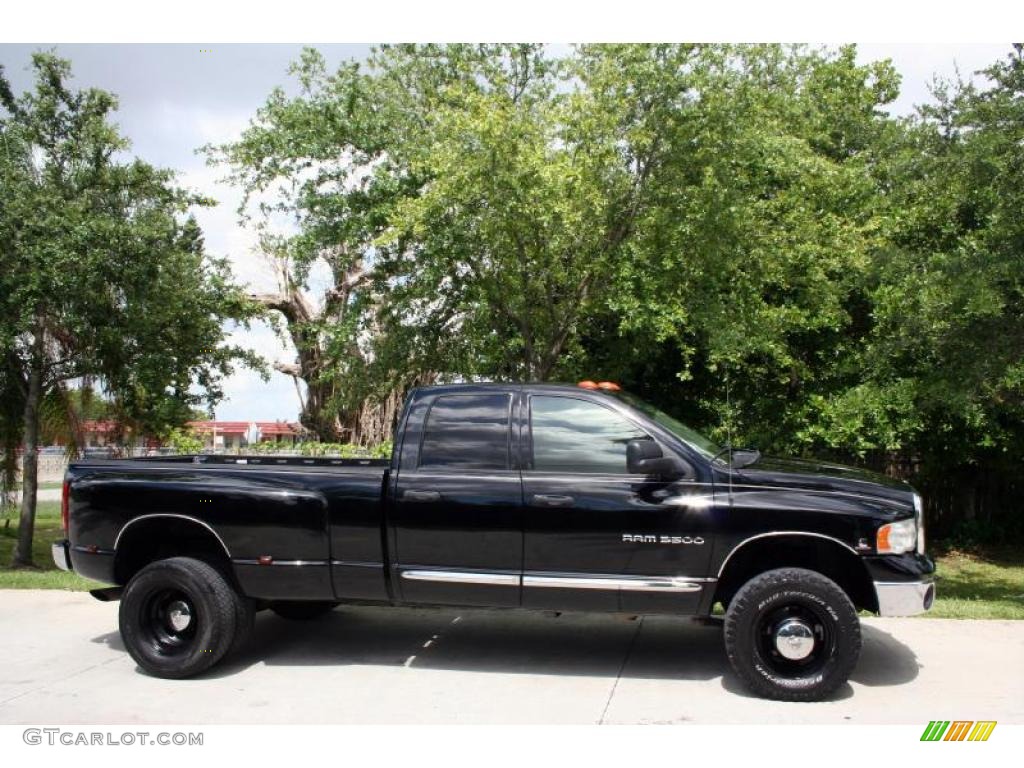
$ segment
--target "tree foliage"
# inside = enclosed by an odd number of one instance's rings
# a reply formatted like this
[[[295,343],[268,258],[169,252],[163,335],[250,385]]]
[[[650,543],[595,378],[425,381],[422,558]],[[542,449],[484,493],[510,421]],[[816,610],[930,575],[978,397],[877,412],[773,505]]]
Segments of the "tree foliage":
[[[237,360],[256,362],[250,353],[223,344],[225,321],[249,316],[249,302],[233,284],[226,262],[205,255],[200,229],[188,213],[190,207],[209,202],[174,186],[172,173],[138,160],[121,160],[129,145],[109,120],[117,100],[104,90],[70,88],[70,62],[39,52],[32,57],[36,88],[16,98],[0,70],[0,171],[4,192],[0,201],[0,352],[3,356],[3,431],[5,456],[12,458],[20,441],[25,453],[25,489],[16,564],[29,564],[35,496],[35,454],[46,402],[67,397],[67,381],[99,382],[119,415],[142,431],[159,434],[166,425],[186,420],[192,405],[220,396],[219,382]]]

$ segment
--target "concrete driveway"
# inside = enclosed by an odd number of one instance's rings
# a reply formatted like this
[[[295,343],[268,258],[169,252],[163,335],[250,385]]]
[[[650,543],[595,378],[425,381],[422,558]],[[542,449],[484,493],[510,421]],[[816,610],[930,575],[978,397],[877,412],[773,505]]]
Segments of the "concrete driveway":
[[[323,619],[303,624],[285,621],[266,611],[258,614],[254,641],[247,651],[198,679],[168,682],[143,675],[124,651],[117,632],[117,604],[98,603],[86,594],[51,591],[0,591],[0,627],[4,662],[0,667],[0,723],[680,723],[897,723],[925,725],[930,719],[969,719],[1024,723],[1024,622],[868,618],[864,623],[864,650],[852,680],[832,701],[806,705],[771,702],[751,697],[732,674],[722,648],[720,629],[677,619],[464,611],[342,607]]]

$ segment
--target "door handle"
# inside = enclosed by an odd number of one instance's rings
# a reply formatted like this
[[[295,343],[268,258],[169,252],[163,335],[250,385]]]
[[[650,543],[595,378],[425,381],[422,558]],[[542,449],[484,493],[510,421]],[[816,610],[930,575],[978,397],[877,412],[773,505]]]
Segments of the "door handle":
[[[441,500],[441,494],[436,491],[405,490],[402,496],[402,500],[412,502],[434,502]]]
[[[532,496],[531,502],[533,506],[550,507],[571,507],[574,503],[574,497],[565,495],[554,495],[538,494]]]

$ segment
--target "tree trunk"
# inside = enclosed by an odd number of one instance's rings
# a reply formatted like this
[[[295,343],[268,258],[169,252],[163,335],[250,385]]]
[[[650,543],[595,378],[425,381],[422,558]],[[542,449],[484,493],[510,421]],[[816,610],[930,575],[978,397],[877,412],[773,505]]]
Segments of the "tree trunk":
[[[366,399],[358,409],[349,414],[345,414],[342,419],[343,424],[350,425],[350,442],[365,447],[372,447],[392,439],[394,426],[404,400],[406,390],[395,388],[383,400]]]
[[[298,376],[307,383],[307,393],[305,403],[299,418],[301,424],[316,435],[323,442],[347,442],[343,427],[336,416],[329,412],[327,405],[334,396],[334,383],[318,381],[315,374],[304,372]],[[300,361],[307,357],[300,351]]]
[[[39,410],[42,398],[43,360],[43,332],[41,328],[37,328],[28,380],[28,389],[24,413],[22,495],[22,499],[17,543],[12,563],[13,567],[33,567],[32,549],[37,500],[39,420]]]
[[[353,265],[335,273],[335,285],[327,293],[323,309],[317,310],[289,278],[284,278],[282,292],[271,294],[250,293],[250,298],[268,309],[278,311],[286,320],[288,333],[298,355],[295,363],[274,363],[275,369],[305,383],[306,393],[299,418],[301,424],[323,442],[349,443],[365,447],[375,446],[390,439],[407,390],[405,386],[398,386],[382,399],[366,399],[358,407],[337,413],[335,403],[340,385],[336,377],[324,376],[325,360],[328,354],[318,330],[310,325],[318,321],[340,326],[343,322],[348,301],[353,291],[369,279],[370,271],[365,269],[361,260],[357,260]],[[417,382],[433,380],[433,374],[424,374],[406,385],[415,386]],[[350,352],[355,358],[361,354],[357,345],[352,343]]]

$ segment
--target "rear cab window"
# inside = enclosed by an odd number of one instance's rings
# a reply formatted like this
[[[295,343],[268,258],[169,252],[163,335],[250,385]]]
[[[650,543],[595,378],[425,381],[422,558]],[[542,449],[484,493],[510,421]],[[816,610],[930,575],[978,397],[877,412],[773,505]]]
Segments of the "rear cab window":
[[[460,394],[441,395],[433,402],[426,416],[419,453],[418,468],[430,470],[509,470],[511,463],[510,429],[512,394],[507,392]]]

